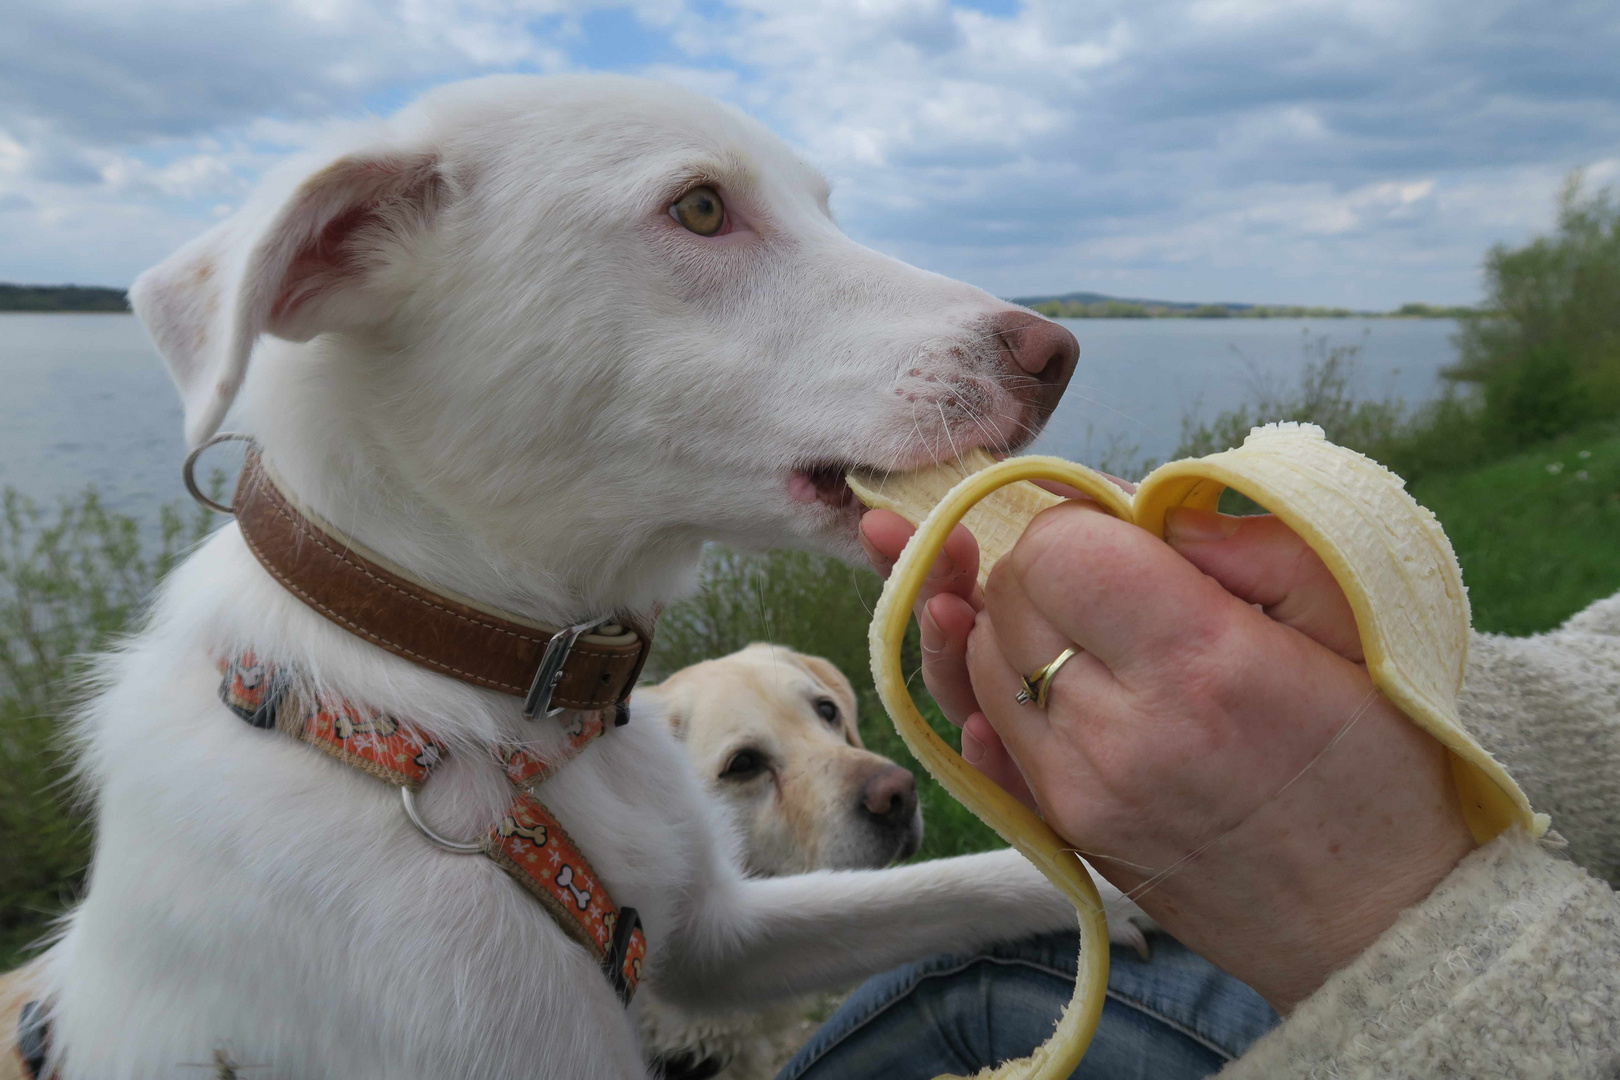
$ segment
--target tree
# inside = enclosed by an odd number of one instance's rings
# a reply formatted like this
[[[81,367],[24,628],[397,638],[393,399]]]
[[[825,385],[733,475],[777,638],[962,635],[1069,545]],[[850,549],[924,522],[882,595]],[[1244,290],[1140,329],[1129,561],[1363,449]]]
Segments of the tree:
[[[1480,388],[1483,427],[1490,438],[1517,447],[1554,435],[1584,421],[1620,413],[1620,202],[1609,187],[1587,193],[1581,172],[1568,178],[1559,198],[1556,232],[1517,248],[1493,246],[1485,262],[1487,297],[1483,313],[1465,318],[1456,337],[1460,361],[1444,373],[1448,378]]]

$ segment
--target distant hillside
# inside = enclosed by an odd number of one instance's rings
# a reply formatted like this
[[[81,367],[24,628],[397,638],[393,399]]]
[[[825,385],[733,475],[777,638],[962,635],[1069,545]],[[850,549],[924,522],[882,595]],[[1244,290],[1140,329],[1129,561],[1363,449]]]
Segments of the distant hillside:
[[[1473,309],[1462,307],[1445,307],[1410,302],[1391,312],[1356,311],[1348,308],[1236,303],[1197,303],[1114,297],[1092,292],[1073,292],[1065,294],[1013,298],[1011,302],[1027,306],[1051,318],[1332,318],[1359,317],[1453,318],[1472,313]]]
[[[118,289],[72,285],[20,285],[0,283],[0,312],[127,312],[129,308],[125,292]]]
[[[1372,312],[1338,308],[1236,303],[1199,303],[1116,297],[1082,291],[1056,295],[1016,297],[1011,300],[1053,318],[1329,318],[1363,316],[1453,318],[1472,313],[1474,309],[1409,303],[1391,312]],[[129,308],[124,290],[74,285],[21,285],[0,283],[0,312],[127,312]]]
[[[1108,304],[1122,304],[1133,305],[1149,309],[1162,309],[1167,311],[1190,312],[1201,307],[1221,307],[1230,310],[1246,310],[1255,306],[1251,304],[1231,303],[1217,303],[1207,304],[1121,297],[1084,291],[1053,295],[1046,295],[1012,298],[1011,302],[1031,307],[1043,304],[1103,305]]]

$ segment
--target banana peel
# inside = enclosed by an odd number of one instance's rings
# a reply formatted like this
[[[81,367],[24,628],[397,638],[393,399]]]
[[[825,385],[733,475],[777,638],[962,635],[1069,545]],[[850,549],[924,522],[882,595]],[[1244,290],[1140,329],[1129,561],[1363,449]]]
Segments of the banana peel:
[[[1079,1064],[1100,1020],[1108,978],[1108,940],[1104,907],[1078,855],[1046,823],[974,769],[930,729],[910,697],[900,663],[901,643],[925,577],[957,522],[964,522],[979,543],[981,586],[997,560],[1011,550],[1035,514],[1064,501],[1031,481],[1058,481],[1079,490],[1109,513],[1162,538],[1166,512],[1180,506],[1214,510],[1227,487],[1247,495],[1279,517],[1319,555],[1351,603],[1371,680],[1407,717],[1446,746],[1466,821],[1479,844],[1514,826],[1540,837],[1550,818],[1534,812],[1515,780],[1462,727],[1457,710],[1470,632],[1470,609],[1455,553],[1435,517],[1412,498],[1400,478],[1361,454],[1333,445],[1315,425],[1287,423],[1255,428],[1239,449],[1162,465],[1142,481],[1133,498],[1100,473],[1060,458],[1029,456],[997,461],[980,449],[936,468],[903,474],[851,473],[847,482],[866,507],[891,509],[919,526],[890,573],[869,629],[873,675],[885,707],[912,753],[947,790],[1035,864],[1075,905],[1081,921],[1081,948],[1075,994],[1050,1039],[1031,1056],[980,1072],[977,1080],[1063,1080]]]

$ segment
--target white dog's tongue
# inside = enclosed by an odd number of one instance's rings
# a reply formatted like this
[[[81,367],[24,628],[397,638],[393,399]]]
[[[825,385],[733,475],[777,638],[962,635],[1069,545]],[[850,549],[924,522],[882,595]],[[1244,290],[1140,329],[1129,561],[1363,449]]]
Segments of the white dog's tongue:
[[[819,501],[818,489],[815,484],[808,476],[801,472],[796,471],[790,476],[788,486],[789,495],[795,502],[808,503]]]
[[[835,508],[846,507],[854,497],[844,478],[842,466],[828,464],[797,469],[791,474],[788,483],[789,497],[796,502],[806,503],[821,502]]]

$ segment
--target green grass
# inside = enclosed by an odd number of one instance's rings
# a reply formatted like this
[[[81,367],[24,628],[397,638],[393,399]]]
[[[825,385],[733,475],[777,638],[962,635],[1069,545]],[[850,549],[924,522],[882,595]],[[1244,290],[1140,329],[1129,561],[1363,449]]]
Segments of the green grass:
[[[1428,476],[1414,485],[1413,495],[1438,516],[1454,544],[1469,590],[1477,630],[1523,635],[1550,629],[1591,602],[1620,590],[1620,420],[1583,428],[1499,462],[1466,472]]]

